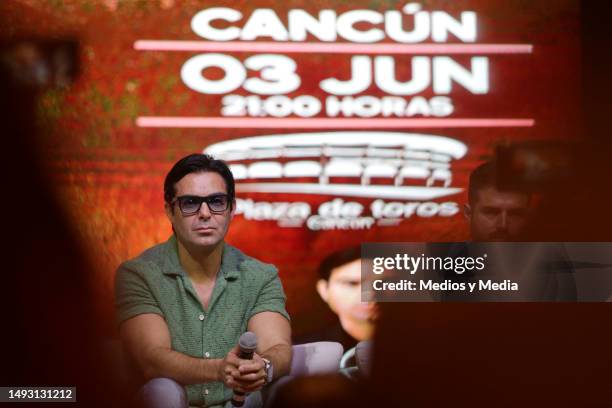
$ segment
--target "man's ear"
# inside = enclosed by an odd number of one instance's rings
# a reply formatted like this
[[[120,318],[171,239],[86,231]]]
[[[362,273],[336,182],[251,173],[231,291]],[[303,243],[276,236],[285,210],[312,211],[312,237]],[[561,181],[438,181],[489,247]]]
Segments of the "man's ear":
[[[230,220],[232,220],[235,214],[236,208],[236,200],[234,199],[231,203],[231,209],[230,216]]]
[[[470,221],[472,216],[472,208],[470,204],[469,203],[465,203],[464,205],[464,209],[463,214],[466,220]]]
[[[316,284],[316,289],[323,301],[328,302],[328,281],[324,279],[319,279]]]

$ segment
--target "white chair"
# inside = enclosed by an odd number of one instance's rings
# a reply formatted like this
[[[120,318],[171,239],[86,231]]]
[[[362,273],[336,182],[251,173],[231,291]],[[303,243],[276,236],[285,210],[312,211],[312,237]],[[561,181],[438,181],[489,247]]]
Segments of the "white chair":
[[[340,363],[344,352],[342,344],[335,342],[323,341],[295,345],[291,347],[293,352],[289,375],[281,377],[264,389],[264,393],[266,402],[265,406],[274,405],[273,402],[279,389],[297,377],[326,374],[332,374],[339,373]]]
[[[341,343],[333,342],[324,341],[295,345],[292,347],[293,353],[289,375],[290,377],[305,375],[314,375],[319,374],[334,373],[338,372],[341,359],[344,351]]]
[[[354,347],[345,352],[340,362],[340,372],[348,378],[351,379],[357,379],[361,377],[369,377],[371,370],[371,357],[373,345],[372,340],[360,341],[355,347]]]

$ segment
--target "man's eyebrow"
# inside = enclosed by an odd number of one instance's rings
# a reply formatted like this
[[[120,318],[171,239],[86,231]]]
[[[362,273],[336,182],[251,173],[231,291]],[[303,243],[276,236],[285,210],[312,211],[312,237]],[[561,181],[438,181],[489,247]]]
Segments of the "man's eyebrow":
[[[229,194],[221,192],[216,193],[218,192],[214,193],[204,196],[193,194],[187,194],[179,196],[180,197],[186,197],[205,198],[213,197],[227,195]]]

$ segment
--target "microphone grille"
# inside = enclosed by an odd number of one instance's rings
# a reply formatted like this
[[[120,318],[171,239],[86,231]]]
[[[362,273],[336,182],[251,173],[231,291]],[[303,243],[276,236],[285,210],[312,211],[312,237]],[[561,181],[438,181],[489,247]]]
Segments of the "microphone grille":
[[[245,350],[253,351],[256,349],[257,345],[257,340],[256,335],[252,332],[248,331],[241,335],[241,336],[239,340],[239,345],[240,349]]]

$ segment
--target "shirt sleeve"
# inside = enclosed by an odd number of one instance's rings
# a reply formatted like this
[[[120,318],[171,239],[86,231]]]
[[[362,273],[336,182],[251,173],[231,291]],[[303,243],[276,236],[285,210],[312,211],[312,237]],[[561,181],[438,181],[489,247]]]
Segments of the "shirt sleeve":
[[[117,270],[115,281],[115,304],[117,323],[118,325],[127,320],[140,314],[153,313],[164,316],[143,275],[135,266],[124,263]]]
[[[291,320],[285,308],[286,297],[276,267],[270,266],[269,273],[266,273],[264,283],[259,293],[254,306],[251,310],[248,317],[249,319],[254,315],[258,313],[267,311],[279,313],[288,320]]]

